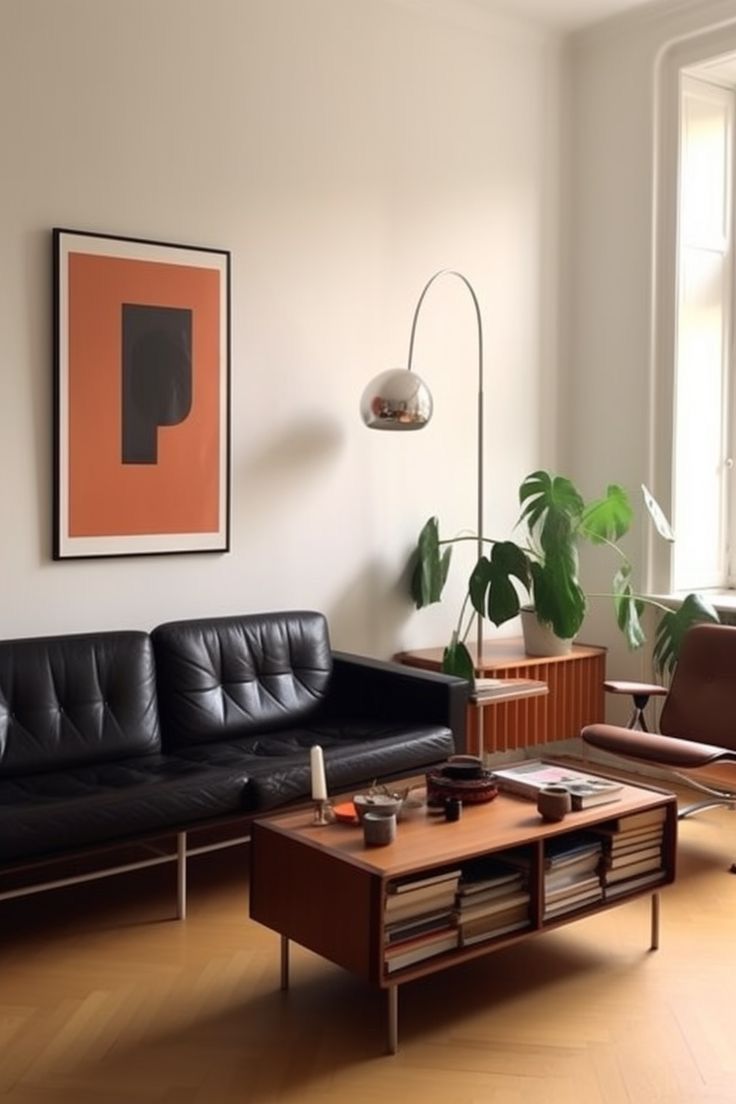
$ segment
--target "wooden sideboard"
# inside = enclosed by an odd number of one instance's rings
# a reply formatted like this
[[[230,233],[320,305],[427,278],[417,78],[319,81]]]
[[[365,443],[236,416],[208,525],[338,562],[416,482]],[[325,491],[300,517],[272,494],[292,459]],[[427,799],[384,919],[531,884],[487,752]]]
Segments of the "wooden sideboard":
[[[467,722],[467,749],[473,752],[478,749],[486,753],[515,751],[579,736],[582,726],[605,720],[604,691],[606,649],[598,647],[574,644],[571,653],[563,656],[535,657],[526,655],[521,638],[506,638],[498,641],[484,641],[482,666],[475,669],[479,677],[533,678],[545,682],[549,688],[549,695],[499,702],[489,701],[481,705],[469,704]],[[441,670],[442,648],[400,652],[394,659],[404,664],[431,670]],[[476,648],[470,645],[471,656],[476,660]]]

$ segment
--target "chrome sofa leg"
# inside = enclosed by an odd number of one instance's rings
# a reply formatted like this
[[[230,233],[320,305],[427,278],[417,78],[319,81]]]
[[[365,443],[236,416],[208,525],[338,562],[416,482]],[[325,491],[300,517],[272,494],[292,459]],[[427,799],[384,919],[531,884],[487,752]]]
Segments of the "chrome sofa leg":
[[[726,798],[721,798],[715,797],[709,800],[704,800],[687,806],[678,811],[678,819],[682,820],[698,813],[712,808],[721,807],[725,807],[734,810],[736,806],[733,796]]]
[[[185,831],[177,832],[177,919],[182,919],[186,918],[186,877],[187,871],[186,867],[187,857],[187,834]]]

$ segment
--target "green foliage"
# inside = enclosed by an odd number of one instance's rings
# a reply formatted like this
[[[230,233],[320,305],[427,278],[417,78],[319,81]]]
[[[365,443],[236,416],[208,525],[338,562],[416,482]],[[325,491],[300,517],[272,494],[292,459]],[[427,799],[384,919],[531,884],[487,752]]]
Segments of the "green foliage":
[[[522,506],[520,521],[525,521],[530,531],[540,529],[542,544],[553,542],[561,532],[570,532],[573,522],[579,519],[585,508],[580,494],[568,479],[539,470],[526,477],[519,490],[519,499]]]
[[[489,618],[497,627],[517,615],[520,607],[518,593],[511,580],[515,578],[528,590],[531,582],[528,557],[514,542],[496,542],[493,547],[490,559],[484,556],[480,558],[472,572],[469,583],[469,592],[474,610]]]
[[[542,563],[532,562],[530,566],[533,582],[533,595],[534,607],[538,620],[551,626],[556,636],[566,640],[576,636],[583,622],[587,605],[585,596],[577,576],[578,558],[576,549],[571,544],[557,549],[551,549]]]
[[[446,673],[467,679],[473,686],[474,682],[474,668],[472,659],[466,645],[458,639],[458,634],[454,631],[450,644],[444,649],[442,669]]]
[[[440,601],[449,570],[452,549],[449,545],[441,553],[439,538],[439,525],[437,517],[432,517],[426,522],[419,536],[411,579],[411,595],[418,609],[436,602]]]
[[[525,477],[519,489],[520,515],[518,524],[526,526],[526,544],[493,540],[490,555],[482,555],[474,565],[468,581],[468,596],[472,609],[499,626],[518,615],[521,603],[519,587],[526,591],[540,621],[551,626],[555,634],[564,640],[574,638],[582,626],[588,602],[579,578],[578,546],[581,540],[607,548],[619,557],[610,588],[616,622],[631,649],[640,648],[646,639],[640,620],[646,602],[658,604],[633,592],[632,566],[617,543],[629,530],[634,515],[627,492],[617,484],[609,484],[604,495],[586,504],[576,486],[568,479],[540,469]],[[441,540],[437,517],[429,518],[419,536],[411,579],[411,595],[418,609],[440,600],[449,571],[452,542]],[[716,611],[698,595],[690,595],[676,611],[666,611],[657,626],[653,656],[659,671],[673,670],[685,630],[698,621],[719,621]],[[462,633],[463,606],[458,627],[444,653],[443,670],[473,680],[473,663],[464,642],[470,623]],[[649,512],[660,509],[651,495],[644,497]]]
[[[642,646],[646,638],[640,620],[641,615],[644,609],[644,602],[635,596],[631,583],[631,565],[626,561],[616,573],[613,580],[614,600],[614,605],[618,627],[623,633],[630,649],[634,650]]]
[[[675,667],[684,635],[691,626],[700,622],[719,622],[718,613],[700,594],[689,594],[676,610],[670,610],[663,614],[656,629],[653,656],[657,670],[671,675]]]
[[[582,527],[588,539],[593,543],[616,542],[629,530],[633,519],[633,511],[626,491],[617,484],[610,484],[604,497],[589,504],[584,510],[582,518]]]

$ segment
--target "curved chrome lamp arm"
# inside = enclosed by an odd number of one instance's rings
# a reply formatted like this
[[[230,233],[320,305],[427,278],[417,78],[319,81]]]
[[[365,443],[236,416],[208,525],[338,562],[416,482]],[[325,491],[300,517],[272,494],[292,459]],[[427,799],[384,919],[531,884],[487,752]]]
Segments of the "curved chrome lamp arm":
[[[431,394],[426,384],[417,373],[411,375],[417,322],[422,305],[429,289],[439,277],[447,275],[459,279],[470,293],[476,313],[478,337],[477,484],[477,547],[479,560],[483,553],[484,454],[483,344],[483,335],[481,315],[478,299],[470,282],[462,273],[452,269],[441,269],[428,280],[421,293],[414,312],[410,337],[407,368],[385,370],[369,382],[361,397],[361,415],[366,426],[372,429],[399,431],[417,430],[423,428],[431,418],[433,406]],[[477,615],[477,667],[482,668],[482,614]]]
[[[451,269],[442,269],[433,274],[422,290],[413,315],[408,352],[407,369],[412,370],[413,355],[417,323],[420,310],[427,293],[434,282],[442,276],[451,276],[460,280],[466,287],[472,299],[476,314],[478,337],[478,383],[477,406],[477,550],[478,560],[483,554],[484,488],[484,408],[483,385],[484,364],[483,333],[481,313],[477,296],[470,282],[461,272]],[[482,663],[483,616],[479,613],[477,617],[477,665],[480,671]]]

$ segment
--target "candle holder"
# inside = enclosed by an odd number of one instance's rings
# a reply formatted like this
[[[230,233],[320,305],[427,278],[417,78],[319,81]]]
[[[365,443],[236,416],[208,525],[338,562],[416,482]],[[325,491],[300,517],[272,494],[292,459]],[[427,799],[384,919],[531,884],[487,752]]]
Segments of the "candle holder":
[[[335,816],[333,805],[329,799],[314,800],[314,807],[313,826],[325,826],[334,822]]]

